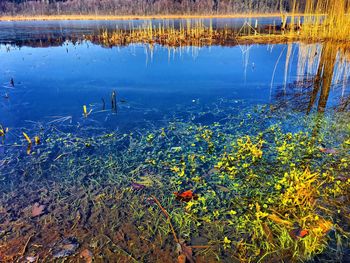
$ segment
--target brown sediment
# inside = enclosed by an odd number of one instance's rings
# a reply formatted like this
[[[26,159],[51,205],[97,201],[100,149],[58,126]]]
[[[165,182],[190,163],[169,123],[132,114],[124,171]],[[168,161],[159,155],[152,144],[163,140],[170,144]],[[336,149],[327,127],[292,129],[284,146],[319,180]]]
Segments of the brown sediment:
[[[79,252],[88,246],[95,258],[101,253],[106,256],[112,258],[116,256],[120,257],[121,262],[137,262],[142,259],[132,256],[151,258],[153,262],[161,262],[161,258],[170,263],[175,256],[172,247],[163,247],[164,239],[160,234],[153,240],[143,235],[138,228],[138,224],[130,221],[132,208],[127,208],[120,209],[127,200],[114,199],[118,196],[116,188],[108,188],[104,191],[93,190],[95,196],[89,197],[83,188],[62,186],[55,185],[49,192],[59,198],[50,206],[50,212],[40,218],[33,219],[23,216],[13,217],[12,221],[8,220],[1,225],[6,234],[0,241],[0,248],[1,262],[13,262],[29,255],[33,255],[39,258],[39,261],[53,257],[52,250],[62,238],[77,237],[80,245],[76,254],[70,258],[78,260]],[[12,197],[24,201],[29,196],[18,193]],[[73,203],[79,198],[80,208]],[[10,202],[6,204],[7,210],[11,208]]]

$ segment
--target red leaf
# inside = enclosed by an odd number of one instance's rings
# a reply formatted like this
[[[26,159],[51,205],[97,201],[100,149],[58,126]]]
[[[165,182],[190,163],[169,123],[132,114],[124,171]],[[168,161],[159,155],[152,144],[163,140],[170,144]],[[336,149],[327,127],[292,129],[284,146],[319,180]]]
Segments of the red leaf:
[[[298,236],[301,238],[303,238],[308,235],[308,230],[304,229],[300,231]]]
[[[32,217],[36,217],[41,215],[43,214],[46,207],[45,205],[40,205],[39,203],[35,203],[32,208]]]
[[[192,190],[188,190],[181,193],[177,192],[174,192],[174,195],[176,195],[176,199],[180,201],[187,202],[188,202],[193,199],[195,200],[198,199],[198,195],[194,194]]]
[[[297,228],[289,232],[290,236],[295,239],[303,238],[307,236],[309,234],[308,230],[299,228]]]

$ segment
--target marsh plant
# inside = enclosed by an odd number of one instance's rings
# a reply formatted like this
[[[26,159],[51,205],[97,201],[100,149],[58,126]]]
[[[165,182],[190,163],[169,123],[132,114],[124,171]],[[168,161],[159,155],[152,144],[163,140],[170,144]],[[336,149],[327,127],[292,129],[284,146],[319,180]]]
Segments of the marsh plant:
[[[179,251],[189,259],[220,261],[226,259],[244,262],[301,261],[330,257],[340,261],[346,257],[349,236],[350,136],[349,113],[336,113],[331,119],[328,115],[296,116],[291,112],[275,112],[265,105],[244,109],[229,101],[220,101],[220,107],[207,107],[219,120],[205,126],[196,122],[197,118],[208,113],[189,110],[190,119],[169,119],[169,125],[142,129],[135,133],[123,134],[103,132],[97,136],[94,130],[73,133],[59,132],[65,126],[48,127],[40,133],[42,144],[34,145],[28,155],[25,150],[26,143],[23,138],[23,151],[5,144],[6,154],[0,166],[3,191],[1,206],[2,227],[0,249],[3,260],[11,261],[33,255],[41,259],[54,258],[60,256],[50,251],[61,237],[74,236],[81,245],[81,249],[88,248],[96,259],[104,259],[117,256],[126,261],[172,261],[177,258],[176,245],[181,247]],[[35,217],[29,213],[33,205],[45,208]],[[33,126],[27,134],[39,134]],[[177,198],[186,191],[189,198]],[[79,256],[78,252],[70,256],[76,260]],[[287,127],[301,127],[293,130]]]

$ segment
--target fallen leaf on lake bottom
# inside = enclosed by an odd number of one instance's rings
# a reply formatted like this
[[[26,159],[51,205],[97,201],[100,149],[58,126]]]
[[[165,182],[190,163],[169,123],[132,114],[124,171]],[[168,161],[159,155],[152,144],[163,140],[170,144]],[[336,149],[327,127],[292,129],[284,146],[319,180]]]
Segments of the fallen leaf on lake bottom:
[[[298,228],[291,230],[289,233],[292,238],[297,239],[306,237],[309,233],[309,231],[305,229]]]
[[[198,199],[198,195],[194,194],[192,190],[188,190],[181,193],[177,192],[174,192],[174,196],[175,195],[177,200],[185,202],[188,202],[193,199],[195,200]]]
[[[39,216],[43,214],[46,207],[45,205],[40,205],[39,203],[35,203],[32,208],[32,214],[31,212],[32,217],[36,217]]]
[[[186,263],[186,255],[182,254],[181,253],[178,257],[178,263]]]

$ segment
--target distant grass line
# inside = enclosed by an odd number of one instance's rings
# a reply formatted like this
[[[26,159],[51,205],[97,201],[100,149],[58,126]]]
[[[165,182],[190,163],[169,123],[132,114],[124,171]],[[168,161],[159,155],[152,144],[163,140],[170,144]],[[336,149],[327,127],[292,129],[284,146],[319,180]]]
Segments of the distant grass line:
[[[236,14],[210,14],[206,15],[196,14],[188,14],[180,15],[176,14],[162,15],[117,15],[118,16],[112,15],[52,15],[24,16],[20,15],[16,16],[0,16],[0,21],[34,21],[67,20],[138,20],[161,19],[188,19],[195,18],[193,19],[228,18],[259,18],[280,17],[284,15],[290,16],[292,14],[284,13],[248,13],[246,14],[238,13]],[[298,14],[294,14],[294,16],[304,16],[305,14],[300,13]]]
[[[303,26],[294,23],[281,25],[266,25],[258,26],[258,24],[252,25],[249,23],[245,24],[240,28],[230,28],[226,27],[221,29],[213,28],[212,23],[205,25],[203,20],[199,19],[194,22],[187,18],[186,22],[181,21],[178,26],[162,24],[156,24],[150,21],[140,26],[129,29],[116,29],[112,31],[106,30],[101,31],[99,35],[94,35],[84,36],[86,40],[108,47],[115,46],[125,46],[133,43],[154,44],[171,47],[194,46],[209,46],[214,45],[233,46],[239,44],[248,44],[269,43],[273,44],[280,43],[289,43],[297,41],[312,42],[328,41],[349,44],[350,37],[341,30],[339,34],[334,34],[333,30],[338,29],[336,26],[332,30],[324,32],[324,28],[329,24],[316,23],[315,25],[306,25],[304,30]],[[294,13],[291,22],[296,16]],[[288,21],[285,15],[284,21]],[[327,21],[327,17],[322,18]],[[348,24],[344,23],[345,27]]]
[[[119,29],[111,30],[103,29],[99,32],[83,35],[59,36],[41,34],[33,39],[14,40],[10,43],[6,42],[0,42],[2,44],[8,44],[18,46],[40,47],[59,46],[68,41],[75,44],[79,44],[83,41],[89,41],[94,44],[106,47],[121,46],[126,46],[137,43],[141,44],[158,45],[171,48],[192,46],[196,47],[215,46],[220,46],[231,47],[239,45],[262,44],[287,44],[297,42],[307,44],[323,42],[334,42],[339,47],[350,48],[350,42],[343,39],[332,40],[332,38],[320,38],[310,37],[306,34],[294,32],[288,32],[282,33],[280,29],[258,28],[256,35],[251,28],[247,27],[248,31],[237,28],[222,28],[216,29],[209,25],[205,25],[203,20],[196,20],[192,22],[188,19],[184,22],[180,22],[178,29],[172,25],[154,23],[150,21],[139,26],[129,29]]]

